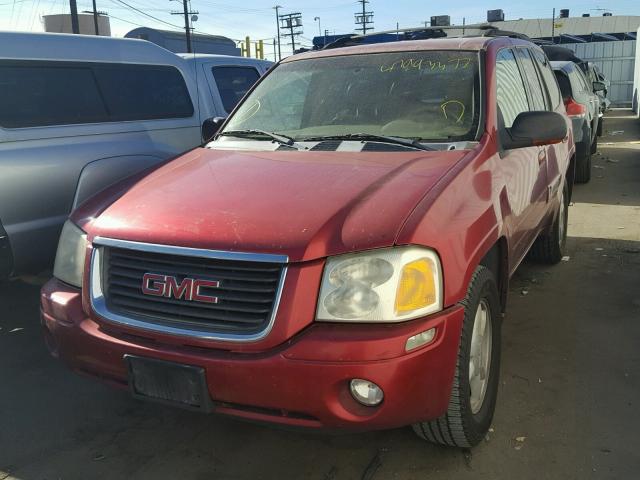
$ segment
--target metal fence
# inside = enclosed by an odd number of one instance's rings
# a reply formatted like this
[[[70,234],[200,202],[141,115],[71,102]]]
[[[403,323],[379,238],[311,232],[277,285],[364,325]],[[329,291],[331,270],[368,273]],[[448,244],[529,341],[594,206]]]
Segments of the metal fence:
[[[636,40],[625,40],[617,41],[582,43],[563,43],[562,46],[572,49],[578,57],[596,64],[607,78],[611,81],[611,86],[608,92],[608,96],[614,107],[632,107],[635,60],[636,52]]]

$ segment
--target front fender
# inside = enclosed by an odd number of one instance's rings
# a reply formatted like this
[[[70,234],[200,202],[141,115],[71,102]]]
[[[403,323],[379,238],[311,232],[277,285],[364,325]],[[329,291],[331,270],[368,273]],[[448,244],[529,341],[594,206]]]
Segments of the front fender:
[[[141,155],[130,155],[109,157],[96,160],[89,163],[82,169],[79,177],[71,210],[75,210],[80,205],[90,197],[121,180],[153,166],[161,163],[165,158],[153,155]]]

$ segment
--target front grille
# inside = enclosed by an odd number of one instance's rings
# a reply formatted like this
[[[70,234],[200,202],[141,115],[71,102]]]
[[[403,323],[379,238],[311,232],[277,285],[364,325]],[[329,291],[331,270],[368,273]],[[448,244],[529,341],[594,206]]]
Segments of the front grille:
[[[101,282],[106,311],[119,317],[129,318],[155,325],[194,331],[238,335],[252,335],[264,331],[269,325],[276,306],[284,267],[283,263],[273,263],[196,257],[104,246],[102,250]],[[185,278],[220,282],[218,286],[207,291],[217,298],[217,303],[207,303],[166,296],[154,296],[143,293],[143,276],[149,273],[161,276],[171,276],[179,285]]]

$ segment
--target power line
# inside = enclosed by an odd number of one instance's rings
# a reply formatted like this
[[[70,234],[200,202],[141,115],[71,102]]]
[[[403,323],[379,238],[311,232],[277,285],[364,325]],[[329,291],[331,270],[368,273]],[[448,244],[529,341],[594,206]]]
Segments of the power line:
[[[122,0],[111,0],[112,2],[116,2],[121,4],[127,7],[132,10],[137,12],[156,21],[172,27],[178,29],[182,30],[182,27],[170,23],[160,19],[145,12],[127,3]]]

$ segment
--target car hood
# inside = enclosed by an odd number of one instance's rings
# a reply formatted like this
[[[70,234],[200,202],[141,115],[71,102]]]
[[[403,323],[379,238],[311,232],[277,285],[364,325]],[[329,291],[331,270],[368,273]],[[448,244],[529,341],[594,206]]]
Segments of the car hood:
[[[96,236],[150,243],[232,251],[285,254],[292,261],[308,260],[358,250],[391,246],[405,220],[417,203],[467,151],[341,152],[278,151],[274,152],[227,151],[198,148],[164,165],[133,185],[86,227],[91,239]]]

